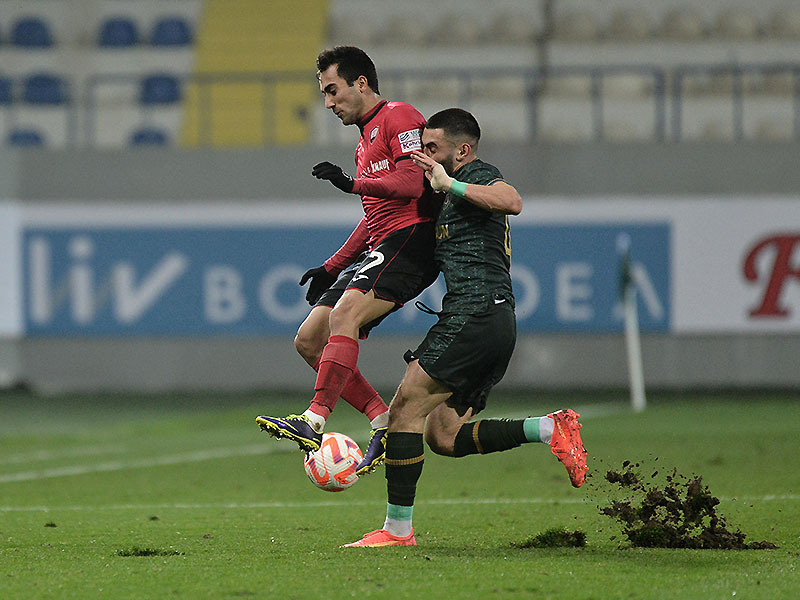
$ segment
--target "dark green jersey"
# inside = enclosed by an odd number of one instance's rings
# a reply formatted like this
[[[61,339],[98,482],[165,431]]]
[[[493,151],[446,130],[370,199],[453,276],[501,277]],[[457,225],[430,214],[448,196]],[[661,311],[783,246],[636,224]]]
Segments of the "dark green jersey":
[[[509,270],[511,249],[508,216],[483,209],[463,198],[447,193],[437,222],[435,259],[446,281],[447,292],[443,300],[443,312],[448,313],[454,312],[472,314],[483,312],[492,299],[504,299],[513,304],[513,294]],[[461,167],[455,174],[455,178],[464,183],[486,185],[502,180],[502,175],[496,167],[477,159]]]

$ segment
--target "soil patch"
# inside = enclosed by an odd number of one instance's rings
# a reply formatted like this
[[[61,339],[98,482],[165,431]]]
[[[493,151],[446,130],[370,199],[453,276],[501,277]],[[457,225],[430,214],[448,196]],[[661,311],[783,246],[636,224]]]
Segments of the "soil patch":
[[[605,476],[606,481],[619,486],[629,497],[623,500],[614,500],[610,505],[600,509],[600,513],[617,520],[621,524],[624,534],[633,546],[641,547],[709,549],[776,549],[776,545],[768,541],[746,542],[746,535],[739,530],[731,531],[725,518],[717,510],[720,500],[711,494],[708,487],[703,485],[702,476],[694,475],[687,477],[679,474],[675,468],[667,477],[665,484],[647,483],[637,469],[640,465],[624,461],[621,470],[609,470]],[[659,475],[656,470],[649,478],[652,482]]]
[[[570,532],[563,528],[551,528],[530,538],[524,542],[513,545],[518,548],[537,548],[560,547],[584,547],[586,544],[586,537],[585,533],[579,530]]]

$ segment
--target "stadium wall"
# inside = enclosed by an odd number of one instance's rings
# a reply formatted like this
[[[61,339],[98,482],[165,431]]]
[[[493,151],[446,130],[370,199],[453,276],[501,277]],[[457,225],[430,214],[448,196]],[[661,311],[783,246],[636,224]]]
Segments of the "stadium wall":
[[[312,227],[323,229],[357,218],[357,206],[332,196],[329,188],[309,176],[310,165],[324,159],[351,165],[352,149],[338,146],[255,151],[8,152],[1,158],[8,167],[0,176],[3,257],[2,281],[11,281],[0,299],[0,386],[23,382],[42,392],[93,391],[234,390],[261,388],[309,389],[312,374],[292,348],[292,330],[303,316],[288,314],[282,327],[273,329],[253,321],[209,331],[191,331],[193,311],[162,315],[164,323],[140,321],[137,329],[127,331],[112,324],[109,279],[99,278],[95,286],[110,311],[86,330],[69,323],[64,295],[74,294],[65,274],[92,275],[85,267],[102,257],[117,256],[118,282],[126,280],[132,299],[114,314],[135,317],[146,309],[149,294],[181,268],[180,259],[165,262],[139,257],[127,265],[121,251],[137,242],[120,222],[120,215],[149,215],[138,229],[172,227],[172,242],[209,264],[229,251],[226,265],[240,257],[242,270],[264,267],[241,228],[254,220],[280,231],[308,201],[329,207]],[[607,240],[637,221],[639,214],[654,227],[638,246],[661,238],[659,218],[681,220],[682,235],[737,240],[751,250],[756,241],[738,235],[734,228],[760,222],[758,231],[797,235],[800,177],[795,168],[800,148],[793,144],[717,144],[482,147],[482,156],[499,165],[526,198],[526,210],[515,226],[515,255],[539,252],[524,240],[545,238],[544,222],[590,225]],[[786,319],[738,323],[723,310],[731,290],[713,279],[715,261],[724,261],[730,252],[724,247],[715,252],[697,252],[707,275],[711,302],[681,314],[699,315],[694,322],[673,318],[666,325],[655,319],[644,327],[643,346],[645,378],[648,386],[667,389],[728,388],[797,388],[800,384],[796,360],[800,350],[797,250],[787,259],[780,307],[794,312]],[[627,380],[623,339],[615,324],[594,320],[590,326],[525,325],[504,386],[539,388],[622,388]],[[402,352],[418,342],[426,325],[396,316],[365,343],[361,359],[364,372],[382,390],[392,390],[403,374]],[[52,260],[51,305],[63,309],[38,329],[31,316],[31,247]],[[312,251],[325,254],[342,233],[334,229]],[[191,230],[199,224],[206,235],[200,249],[192,245]],[[750,309],[762,296],[755,287],[746,292]],[[645,271],[659,273],[657,251],[643,261],[657,261]],[[605,289],[613,283],[615,266],[607,265]],[[763,272],[771,258],[760,257],[757,266]],[[308,251],[299,264],[319,258]],[[658,277],[649,277],[653,290],[659,291]],[[68,237],[77,231],[86,234],[77,242]],[[635,203],[633,213],[618,204]],[[580,305],[580,282],[573,289]]]

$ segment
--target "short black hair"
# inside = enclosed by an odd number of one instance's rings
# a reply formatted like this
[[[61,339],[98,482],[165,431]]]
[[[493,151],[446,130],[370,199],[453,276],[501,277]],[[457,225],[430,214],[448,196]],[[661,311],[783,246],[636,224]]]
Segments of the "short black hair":
[[[318,76],[332,65],[336,65],[338,75],[344,79],[349,86],[353,85],[356,79],[362,75],[366,77],[368,85],[375,93],[379,94],[377,71],[373,62],[363,49],[352,46],[337,46],[333,48],[325,50],[318,55],[317,62]]]
[[[481,134],[479,124],[473,115],[468,111],[458,108],[449,108],[436,113],[428,119],[425,125],[426,129],[442,129],[447,137],[454,139],[458,139],[466,137],[472,140],[473,145],[477,145],[480,139]]]

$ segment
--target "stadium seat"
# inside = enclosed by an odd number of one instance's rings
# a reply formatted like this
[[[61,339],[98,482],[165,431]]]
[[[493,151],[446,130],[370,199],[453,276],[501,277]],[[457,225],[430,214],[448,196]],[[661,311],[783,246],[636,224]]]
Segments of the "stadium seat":
[[[436,30],[440,33],[432,36],[431,42],[435,43],[456,46],[472,46],[478,44],[482,36],[482,28],[477,19],[467,14],[457,15],[445,15],[440,22],[440,27]]]
[[[604,124],[603,135],[603,139],[608,141],[625,143],[626,142],[640,141],[649,137],[638,130],[634,123],[627,121],[611,121]]]
[[[613,13],[606,33],[606,37],[612,40],[621,41],[639,41],[644,40],[650,37],[652,28],[648,15],[643,11],[632,9],[618,9]]]
[[[180,84],[177,78],[171,75],[162,74],[148,76],[142,79],[139,100],[142,105],[167,104],[175,103],[181,99],[181,93]]]
[[[734,137],[733,127],[729,123],[714,119],[712,119],[705,122],[702,126],[700,134],[701,138],[708,141],[723,142],[728,142],[733,141]]]
[[[192,30],[186,20],[180,17],[161,17],[155,24],[151,38],[151,44],[154,46],[183,46],[190,45],[193,40]]]
[[[34,147],[44,145],[44,138],[41,133],[33,129],[13,129],[9,134],[7,140],[9,145],[17,147]]]
[[[766,32],[773,37],[791,39],[800,39],[800,7],[793,7],[775,11],[772,16]]]
[[[775,95],[790,95],[794,93],[795,87],[795,77],[793,73],[789,72],[774,72],[770,73],[766,73],[763,78],[763,90],[766,94]]]
[[[782,120],[766,118],[759,121],[755,130],[754,137],[759,140],[770,141],[789,141],[793,139],[794,135],[793,124],[791,120]]]
[[[138,28],[136,24],[132,19],[125,17],[112,17],[107,19],[101,24],[98,37],[98,46],[107,48],[112,47],[117,48],[135,46],[140,42],[140,38]]]
[[[605,97],[614,98],[636,98],[645,96],[651,93],[653,88],[653,82],[652,78],[646,75],[630,74],[613,74],[603,77],[602,84],[603,93]]]
[[[375,28],[364,26],[356,21],[348,15],[334,14],[329,19],[329,28],[328,35],[332,45],[355,45],[361,47],[368,47],[373,44],[383,42],[381,32]]]
[[[758,18],[752,12],[739,8],[730,8],[720,12],[716,17],[712,31],[715,36],[722,39],[733,40],[752,40],[760,35]]]
[[[11,43],[16,46],[33,48],[38,47],[48,47],[53,45],[53,38],[49,28],[43,20],[37,17],[24,17],[16,21],[11,30]]]
[[[4,77],[0,77],[0,105],[8,105],[12,104],[13,99],[12,92],[12,82],[10,78]]]
[[[563,75],[549,77],[546,82],[546,92],[548,95],[565,97],[575,97],[588,98],[591,93],[592,82],[590,75]]]
[[[490,27],[487,42],[491,44],[531,44],[535,43],[539,31],[539,27],[538,23],[533,16],[527,13],[521,13],[501,12],[495,18]]]
[[[688,8],[677,8],[667,12],[665,15],[661,25],[661,36],[666,39],[685,41],[696,40],[702,38],[705,33],[705,26],[702,18],[696,10]]]
[[[544,142],[573,144],[588,141],[591,137],[589,132],[571,123],[550,123],[540,129],[538,139]]]
[[[25,80],[24,85],[23,99],[26,103],[33,104],[56,105],[66,103],[68,99],[66,84],[63,79],[56,75],[43,73],[30,76]]]
[[[598,26],[596,18],[594,14],[590,12],[580,11],[569,11],[557,17],[554,32],[554,38],[559,41],[570,42],[588,42],[596,40],[598,36]]]
[[[148,126],[144,126],[134,131],[130,136],[129,143],[132,146],[162,146],[166,145],[168,141],[168,137],[165,131],[159,128]]]
[[[425,19],[409,15],[403,14],[394,16],[388,19],[385,27],[379,37],[381,42],[389,45],[393,44],[403,47],[412,47],[420,45],[424,45],[429,42],[431,25]]]

